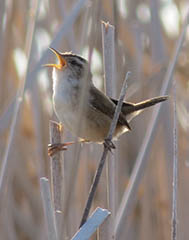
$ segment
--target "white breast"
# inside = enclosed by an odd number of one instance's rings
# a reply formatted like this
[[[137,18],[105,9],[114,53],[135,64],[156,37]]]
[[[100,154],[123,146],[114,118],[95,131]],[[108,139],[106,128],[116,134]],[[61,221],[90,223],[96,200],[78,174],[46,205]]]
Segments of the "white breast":
[[[60,71],[53,68],[53,103],[55,112],[60,122],[61,122],[67,126],[65,127],[69,128],[69,130],[73,132],[74,131],[73,127],[77,124],[77,115],[76,108],[74,107],[73,100],[74,94],[75,89],[73,88],[74,82],[70,83],[68,80],[68,77],[66,71]]]

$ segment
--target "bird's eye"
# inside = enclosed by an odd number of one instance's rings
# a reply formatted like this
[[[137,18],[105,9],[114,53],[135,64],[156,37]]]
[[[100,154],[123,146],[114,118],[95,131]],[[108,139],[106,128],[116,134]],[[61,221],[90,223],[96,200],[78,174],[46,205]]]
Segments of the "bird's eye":
[[[73,65],[77,65],[77,64],[76,60],[72,60],[69,62]]]

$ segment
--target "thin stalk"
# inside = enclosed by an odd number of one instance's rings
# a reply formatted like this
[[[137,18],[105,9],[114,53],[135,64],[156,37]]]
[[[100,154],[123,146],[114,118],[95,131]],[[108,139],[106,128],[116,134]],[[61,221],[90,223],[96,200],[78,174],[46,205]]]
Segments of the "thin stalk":
[[[51,182],[52,196],[54,207],[55,214],[57,226],[58,233],[62,235],[64,233],[60,231],[61,221],[62,212],[63,208],[63,203],[62,205],[63,199],[63,161],[61,157],[61,152],[59,152],[55,154],[50,158],[51,160]],[[60,126],[58,123],[51,121],[50,122],[50,127],[49,125],[50,135],[50,142],[53,144],[60,143],[61,141],[61,131]]]
[[[177,148],[178,146],[177,135],[178,137],[177,128],[177,120],[176,101],[176,81],[174,81],[174,85],[173,89],[174,95],[174,118],[173,137],[173,145],[174,149],[173,164],[173,184],[172,203],[172,228],[171,239],[173,240],[177,240],[177,201],[178,183],[178,152]]]
[[[43,206],[46,219],[47,225],[48,235],[48,239],[51,240],[56,240],[58,239],[57,235],[56,222],[55,218],[53,205],[51,197],[50,188],[49,182],[47,178],[43,177],[41,179],[40,177],[40,182],[41,194],[43,202]]]
[[[108,97],[115,97],[116,90],[115,77],[115,48],[114,44],[115,34],[115,30],[114,26],[113,26],[108,23],[102,22],[101,26],[102,30],[102,34],[103,56],[103,62],[105,78],[105,91]],[[111,154],[110,156],[109,154],[108,160],[106,163],[106,173],[107,195],[107,206],[109,210],[111,213],[111,215],[106,222],[100,229],[100,237],[102,240],[107,238],[109,239],[113,238],[113,229],[115,213],[115,168],[116,170],[115,163],[115,156]]]

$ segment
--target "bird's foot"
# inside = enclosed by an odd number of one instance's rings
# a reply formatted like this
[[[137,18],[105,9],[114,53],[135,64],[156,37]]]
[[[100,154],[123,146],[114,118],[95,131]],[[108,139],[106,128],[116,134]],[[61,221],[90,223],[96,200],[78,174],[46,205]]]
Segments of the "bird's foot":
[[[116,148],[114,144],[111,140],[107,139],[106,138],[104,142],[104,146],[106,149],[107,147],[110,152],[111,152],[111,150]]]
[[[48,144],[48,155],[51,157],[55,154],[59,152],[59,151],[63,151],[67,150],[67,146],[74,144],[76,142],[68,142],[66,143],[60,143]]]
[[[77,141],[74,142],[73,140],[72,142],[60,143],[48,144],[48,156],[52,157],[52,156],[60,151],[64,151],[67,150],[67,146],[72,145],[76,143],[84,143],[89,141],[85,140],[81,139],[83,140]]]

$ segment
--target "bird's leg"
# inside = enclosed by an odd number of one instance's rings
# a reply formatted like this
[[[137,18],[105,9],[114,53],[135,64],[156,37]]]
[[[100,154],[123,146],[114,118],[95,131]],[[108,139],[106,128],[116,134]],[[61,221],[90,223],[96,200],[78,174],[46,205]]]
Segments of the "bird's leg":
[[[74,141],[63,143],[58,143],[48,144],[48,155],[52,157],[53,155],[60,151],[62,151],[67,150],[67,146],[72,145],[76,143],[80,143],[89,142],[86,140],[80,139],[82,140],[76,141],[74,143]]]

